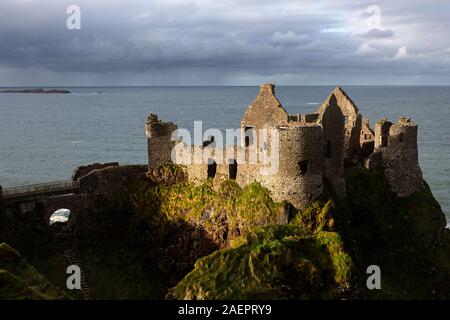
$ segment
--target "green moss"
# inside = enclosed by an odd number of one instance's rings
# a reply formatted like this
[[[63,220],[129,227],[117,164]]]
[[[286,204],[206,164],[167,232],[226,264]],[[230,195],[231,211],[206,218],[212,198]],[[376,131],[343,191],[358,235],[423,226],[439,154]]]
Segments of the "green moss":
[[[0,246],[0,299],[11,299],[15,300],[34,299],[61,299],[66,297],[58,290],[43,276],[33,267],[24,260],[17,251],[5,243],[1,243]]]
[[[183,182],[187,180],[187,176],[182,166],[170,163],[165,163],[151,169],[146,175],[153,184],[162,185],[171,185]]]
[[[78,300],[82,300],[83,296],[80,290],[71,290],[67,288],[67,277],[70,276],[66,273],[68,265],[66,259],[62,253],[59,253],[31,260],[30,262],[37,271],[48,279],[57,290],[63,293],[68,297],[72,299]]]
[[[145,224],[158,234],[164,234],[168,222],[181,220],[193,224],[201,224],[207,228],[212,226],[219,215],[225,216],[230,230],[238,227],[242,235],[254,226],[271,223],[277,223],[283,213],[284,203],[276,203],[271,199],[268,189],[255,182],[242,188],[233,180],[226,180],[216,187],[211,180],[207,181],[199,185],[194,185],[186,182],[168,186],[154,186],[143,181],[133,187],[127,192],[128,198],[123,201],[130,204],[135,222]]]
[[[350,286],[351,260],[345,253],[338,235],[324,232],[314,235],[305,229],[298,226],[286,225],[268,225],[256,229],[238,241],[234,241],[230,248],[217,251],[207,257],[200,259],[195,265],[194,270],[185,277],[170,293],[172,298],[181,299],[300,299],[337,298],[342,290],[346,290]]]
[[[439,205],[427,185],[420,191],[406,198],[399,198],[389,190],[388,182],[381,171],[375,172],[364,170],[347,172],[347,198],[344,203],[339,203],[338,221],[339,231],[351,253],[354,262],[359,271],[359,283],[361,296],[365,298],[400,299],[441,299],[450,297],[450,231],[446,227],[445,217]],[[367,290],[365,283],[367,276],[364,272],[368,266],[374,264],[380,266],[382,274],[382,290]]]
[[[328,192],[302,210],[287,210],[288,204],[273,202],[268,190],[257,183],[252,183],[241,189],[234,180],[228,180],[216,186],[210,179],[199,186],[186,182],[183,169],[177,166],[163,166],[154,169],[147,179],[139,181],[116,196],[114,201],[102,206],[103,211],[111,213],[107,225],[101,221],[78,240],[82,244],[79,250],[89,274],[96,297],[104,299],[147,299],[163,297],[169,282],[156,267],[158,254],[183,240],[183,250],[193,259],[181,261],[189,266],[174,277],[181,280],[170,292],[170,297],[188,299],[327,299],[350,298],[377,299],[450,299],[450,232],[445,227],[445,217],[427,184],[423,190],[403,199],[390,192],[388,183],[382,171],[354,170],[346,173],[347,198],[341,199]],[[64,286],[64,260],[56,254],[38,255],[31,261],[36,269],[27,264],[17,251],[4,244],[0,246],[0,298],[13,299],[44,299],[65,296],[46,279],[49,279],[60,289]],[[374,264],[380,266],[382,290],[368,290],[366,286],[366,268]],[[211,232],[228,232],[226,248],[211,253],[217,246],[211,246]],[[28,259],[30,254],[22,250],[27,244],[40,238],[24,229],[17,241],[23,245],[20,250]],[[46,238],[32,247],[45,251],[52,248]],[[189,274],[184,274],[194,260],[203,255]],[[197,231],[192,225],[199,226],[202,232],[196,232],[192,238],[182,233]],[[175,255],[168,255],[169,264],[179,265]],[[171,277],[172,270],[181,270],[165,264]],[[202,250],[196,248],[196,244],[203,244]],[[289,213],[289,224],[285,224]]]
[[[284,207],[284,203],[276,203],[272,200],[268,189],[263,187],[258,182],[253,182],[243,188],[242,192],[233,200],[235,205],[234,210],[235,214],[232,218],[230,225],[233,228],[239,225],[246,225],[249,229],[254,226],[265,224],[274,223],[276,218]]]
[[[291,220],[290,223],[294,225],[300,225],[305,227],[312,232],[327,231],[333,231],[335,226],[335,221],[334,217],[336,214],[336,208],[334,200],[326,196],[322,196],[322,197],[315,201],[302,210],[297,211],[294,216]]]
[[[162,299],[167,289],[166,280],[156,266],[150,262],[146,263],[138,253],[138,249],[117,242],[113,244],[109,243],[97,243],[80,250],[80,254],[83,258],[83,265],[88,272],[90,284],[94,291],[94,295],[96,299],[106,300],[113,299]]]
[[[334,298],[342,289],[349,298],[382,299],[446,299],[450,295],[450,232],[446,228],[445,215],[426,184],[424,189],[406,198],[399,198],[392,192],[382,171],[354,170],[346,173],[347,189],[347,199],[339,199],[326,192],[318,199],[302,210],[293,212],[288,226],[269,226],[249,232],[247,236],[234,239],[228,249],[218,251],[198,261],[194,270],[179,283],[171,292],[172,297],[179,298],[213,299],[270,298]],[[248,189],[249,197],[239,197],[250,204],[248,208],[244,205],[240,208],[242,213],[256,207],[261,212],[269,212],[274,210],[267,194],[256,189],[257,196],[251,196],[254,187]],[[382,290],[368,290],[366,286],[366,268],[374,264],[380,266],[382,274]],[[285,266],[303,266],[295,272],[303,276],[300,280],[292,276],[293,271]],[[305,244],[300,251],[293,250],[289,243],[296,245]],[[258,207],[251,203],[255,198],[267,207]],[[305,283],[302,290],[295,291],[297,281]],[[319,291],[315,285],[316,281],[324,283]],[[240,214],[239,220],[251,215]],[[293,234],[291,227],[297,230]],[[328,273],[322,272],[328,268]]]

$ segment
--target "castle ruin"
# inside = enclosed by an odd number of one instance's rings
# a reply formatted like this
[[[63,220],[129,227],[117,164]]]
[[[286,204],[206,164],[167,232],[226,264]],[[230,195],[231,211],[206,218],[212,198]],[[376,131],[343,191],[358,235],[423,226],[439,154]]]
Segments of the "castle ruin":
[[[323,192],[325,181],[329,181],[338,196],[345,197],[345,187],[344,168],[363,166],[370,170],[379,169],[384,170],[392,191],[400,197],[405,197],[423,188],[423,180],[418,161],[417,136],[417,125],[408,118],[403,117],[395,124],[384,119],[377,122],[373,131],[368,120],[363,118],[354,102],[350,98],[340,87],[335,88],[322,104],[316,112],[308,114],[289,114],[283,107],[275,94],[275,85],[263,83],[257,96],[244,113],[240,125],[240,135],[236,144],[219,148],[213,139],[204,142],[202,146],[191,145],[176,139],[172,133],[178,128],[174,123],[161,121],[156,115],[150,114],[146,123],[145,130],[148,140],[148,153],[149,169],[168,162],[182,163],[191,182],[198,184],[210,179],[217,181],[233,178],[241,187],[256,181],[269,189],[274,200],[289,202],[297,208],[302,208],[315,199]],[[266,163],[248,161],[253,153],[259,158],[271,153],[278,152],[278,167],[276,171],[267,173]],[[278,150],[272,150],[270,144],[257,140],[255,135],[263,129],[277,133],[271,137],[277,139]],[[209,161],[185,161],[180,154],[188,154],[191,160],[200,155]]]

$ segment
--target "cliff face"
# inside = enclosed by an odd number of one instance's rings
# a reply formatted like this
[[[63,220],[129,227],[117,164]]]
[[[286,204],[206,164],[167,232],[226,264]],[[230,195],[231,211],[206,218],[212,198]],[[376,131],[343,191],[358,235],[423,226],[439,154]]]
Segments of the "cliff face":
[[[422,189],[405,198],[399,198],[389,190],[388,181],[381,172],[360,171],[347,174],[348,196],[341,209],[343,214],[339,216],[340,226],[339,232],[342,235],[355,264],[360,271],[359,284],[361,295],[366,298],[401,299],[450,299],[450,230],[446,228],[446,220],[439,204],[435,199],[425,182]],[[382,274],[382,290],[367,290],[365,284],[365,266],[375,264],[380,266]]]
[[[329,299],[345,297],[351,290],[352,259],[345,251],[342,240],[337,233],[324,231],[313,233],[301,226],[289,225],[267,225],[255,229],[225,249],[220,250],[196,262],[194,270],[169,291],[168,297],[174,299]]]
[[[398,198],[390,189],[383,171],[354,170],[346,173],[347,198],[343,200],[326,189],[321,197],[302,210],[295,210],[290,204],[273,202],[268,191],[255,182],[242,189],[232,180],[218,184],[208,181],[198,187],[188,183],[182,168],[175,166],[163,166],[153,169],[145,179],[137,179],[109,196],[98,195],[88,203],[92,205],[70,221],[77,247],[89,273],[96,298],[127,299],[174,298],[178,299],[277,298],[300,299],[450,299],[450,231],[445,228],[445,217],[428,187],[405,198]],[[23,255],[54,283],[58,283],[53,262],[57,260],[58,253],[57,244],[50,238],[40,254],[37,239],[45,225],[28,224],[20,233],[24,237],[13,239],[14,228],[19,228],[18,224],[5,219],[1,238],[14,241],[13,246],[25,250]],[[381,270],[381,290],[368,290],[366,285],[368,265],[378,265]],[[32,252],[26,250],[26,243],[34,243]]]
[[[302,211],[291,213],[288,225],[268,225],[259,229],[253,229],[246,235],[233,241],[232,245],[198,261],[193,270],[176,286],[170,291],[169,297],[180,299],[222,299],[270,297],[277,298],[353,298],[376,299],[450,299],[450,231],[446,228],[445,217],[428,186],[406,198],[398,198],[390,189],[387,180],[382,172],[364,171],[347,172],[347,199],[342,201],[330,194],[325,194],[317,201]],[[368,290],[366,284],[367,277],[366,270],[369,265],[377,265],[381,268],[382,290]]]
[[[53,286],[50,282],[33,267],[26,262],[17,251],[4,242],[0,246],[0,300],[13,300],[32,299],[37,300],[46,299],[62,299],[66,298],[64,294]]]

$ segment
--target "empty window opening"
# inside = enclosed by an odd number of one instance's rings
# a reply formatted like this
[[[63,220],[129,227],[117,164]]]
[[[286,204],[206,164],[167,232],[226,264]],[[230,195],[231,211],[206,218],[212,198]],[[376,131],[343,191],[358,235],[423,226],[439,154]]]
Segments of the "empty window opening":
[[[237,163],[235,159],[230,159],[229,162],[229,178],[235,180],[236,180],[237,176]]]
[[[404,141],[404,133],[400,133],[399,136],[399,141],[402,142]]]
[[[326,145],[325,152],[325,157],[330,158],[332,156],[332,152],[331,141],[328,141]]]
[[[254,143],[254,139],[253,134],[254,128],[252,127],[245,127],[245,146],[247,147]]]
[[[365,134],[364,137],[365,140],[370,140],[372,136],[371,134]]]
[[[347,125],[349,122],[349,118],[350,117],[346,116],[344,118],[345,125]]]
[[[301,175],[305,175],[307,173],[308,169],[308,160],[303,160],[298,162],[299,166],[300,173]]]
[[[212,159],[208,159],[208,165],[207,172],[208,178],[214,178],[216,174],[217,170],[217,166],[216,162]]]
[[[383,135],[381,141],[381,147],[386,147],[388,144],[388,137],[385,135]]]

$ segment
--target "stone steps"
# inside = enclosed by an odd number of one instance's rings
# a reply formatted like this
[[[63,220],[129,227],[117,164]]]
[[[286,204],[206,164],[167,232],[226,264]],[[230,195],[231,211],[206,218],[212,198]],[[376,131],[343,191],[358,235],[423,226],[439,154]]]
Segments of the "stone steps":
[[[83,296],[85,300],[91,300],[93,299],[92,292],[89,285],[88,280],[88,278],[84,270],[84,269],[79,261],[78,256],[76,252],[73,248],[69,248],[64,251],[64,255],[67,261],[70,265],[75,265],[79,267],[80,269],[80,279],[81,291]]]

